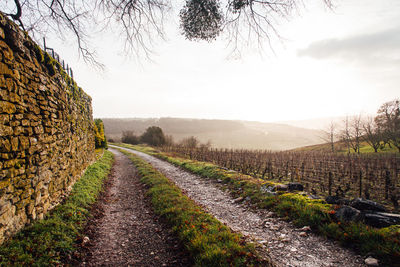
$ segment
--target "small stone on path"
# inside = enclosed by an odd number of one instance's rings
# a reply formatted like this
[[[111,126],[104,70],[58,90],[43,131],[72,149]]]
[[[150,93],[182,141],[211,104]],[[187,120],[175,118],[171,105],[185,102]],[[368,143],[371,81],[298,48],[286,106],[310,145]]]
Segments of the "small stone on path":
[[[379,266],[378,261],[378,260],[372,257],[369,257],[365,259],[365,264],[368,266]]]
[[[311,231],[311,230],[310,226],[305,226],[301,228],[300,227],[299,231]]]
[[[85,236],[82,241],[82,245],[83,245],[87,244],[90,240],[88,236]]]
[[[307,237],[307,233],[305,232],[301,232],[300,231],[299,236],[303,237]]]

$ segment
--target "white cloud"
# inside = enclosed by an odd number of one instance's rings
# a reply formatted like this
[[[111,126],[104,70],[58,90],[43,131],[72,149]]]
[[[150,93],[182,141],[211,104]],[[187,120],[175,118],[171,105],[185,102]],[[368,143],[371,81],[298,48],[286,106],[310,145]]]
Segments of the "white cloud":
[[[298,56],[307,56],[318,59],[340,59],[345,61],[356,62],[376,66],[376,64],[382,65],[393,64],[398,65],[400,62],[400,24],[399,27],[368,34],[356,35],[341,39],[328,39],[317,41],[312,43],[306,48],[298,50]]]

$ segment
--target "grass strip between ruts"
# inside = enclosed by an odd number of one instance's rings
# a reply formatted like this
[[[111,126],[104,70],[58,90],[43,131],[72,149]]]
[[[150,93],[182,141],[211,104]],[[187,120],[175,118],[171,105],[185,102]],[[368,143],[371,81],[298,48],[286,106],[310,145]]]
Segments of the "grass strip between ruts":
[[[333,215],[338,206],[327,204],[323,199],[314,199],[295,193],[282,193],[275,196],[263,192],[262,188],[276,184],[273,182],[264,180],[241,174],[237,172],[226,170],[212,163],[196,161],[161,152],[150,147],[144,146],[136,146],[124,144],[117,145],[133,149],[158,157],[184,169],[205,178],[219,180],[231,193],[235,197],[242,197],[249,200],[252,204],[258,208],[266,208],[274,211],[281,217],[285,219],[290,220],[298,227],[306,226],[310,226],[315,232],[323,235],[338,241],[345,246],[351,247],[363,255],[371,255],[379,258],[383,266],[400,266],[400,225],[395,225],[379,229],[368,226],[362,223],[343,223],[336,221]]]
[[[57,266],[61,264],[65,256],[76,250],[76,241],[80,239],[80,235],[83,228],[89,215],[90,205],[94,203],[102,187],[104,181],[108,175],[114,160],[113,154],[105,150],[103,156],[98,160],[87,168],[83,176],[75,183],[71,192],[66,200],[45,216],[44,220],[38,220],[18,233],[11,239],[0,247],[0,266]]]
[[[151,197],[151,201],[155,212],[163,217],[172,228],[182,242],[193,258],[196,266],[273,266],[269,261],[260,259],[256,254],[254,247],[250,244],[246,243],[244,239],[240,234],[232,232],[229,228],[212,216],[207,213],[191,199],[184,195],[176,185],[155,169],[148,163],[131,153],[120,150],[130,158],[138,170],[141,177],[141,181],[149,187],[147,194]]]

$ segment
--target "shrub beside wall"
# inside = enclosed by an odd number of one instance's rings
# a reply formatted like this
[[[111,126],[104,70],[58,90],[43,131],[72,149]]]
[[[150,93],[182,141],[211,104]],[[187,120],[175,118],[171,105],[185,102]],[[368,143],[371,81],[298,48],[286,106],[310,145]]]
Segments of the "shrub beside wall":
[[[92,115],[91,99],[65,72],[58,63],[45,53],[22,31],[12,22],[0,13],[0,243],[32,220],[43,217],[46,212],[59,202],[63,195],[67,193],[86,167],[94,160],[94,125]]]

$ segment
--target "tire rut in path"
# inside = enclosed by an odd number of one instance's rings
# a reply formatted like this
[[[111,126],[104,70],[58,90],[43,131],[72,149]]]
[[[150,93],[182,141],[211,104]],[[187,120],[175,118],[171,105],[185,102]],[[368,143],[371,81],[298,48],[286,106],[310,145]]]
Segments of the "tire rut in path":
[[[365,266],[361,257],[350,250],[341,247],[337,243],[320,236],[310,233],[300,236],[300,231],[291,224],[284,221],[278,218],[271,212],[259,209],[251,210],[246,204],[236,203],[228,193],[219,189],[220,185],[211,180],[202,178],[179,168],[167,162],[138,151],[122,148],[139,156],[151,164],[179,187],[191,198],[206,209],[211,214],[235,231],[238,231],[266,246],[265,250],[275,263],[280,266],[302,266],[306,267],[329,266]]]
[[[116,160],[103,192],[92,210],[95,217],[90,220],[86,229],[86,234],[90,237],[90,241],[82,249],[81,254],[86,254],[81,261],[80,266],[191,266],[192,262],[176,237],[160,218],[154,214],[151,208],[149,199],[145,197],[146,189],[140,181],[135,168],[130,160],[118,150],[110,149],[114,154]]]

